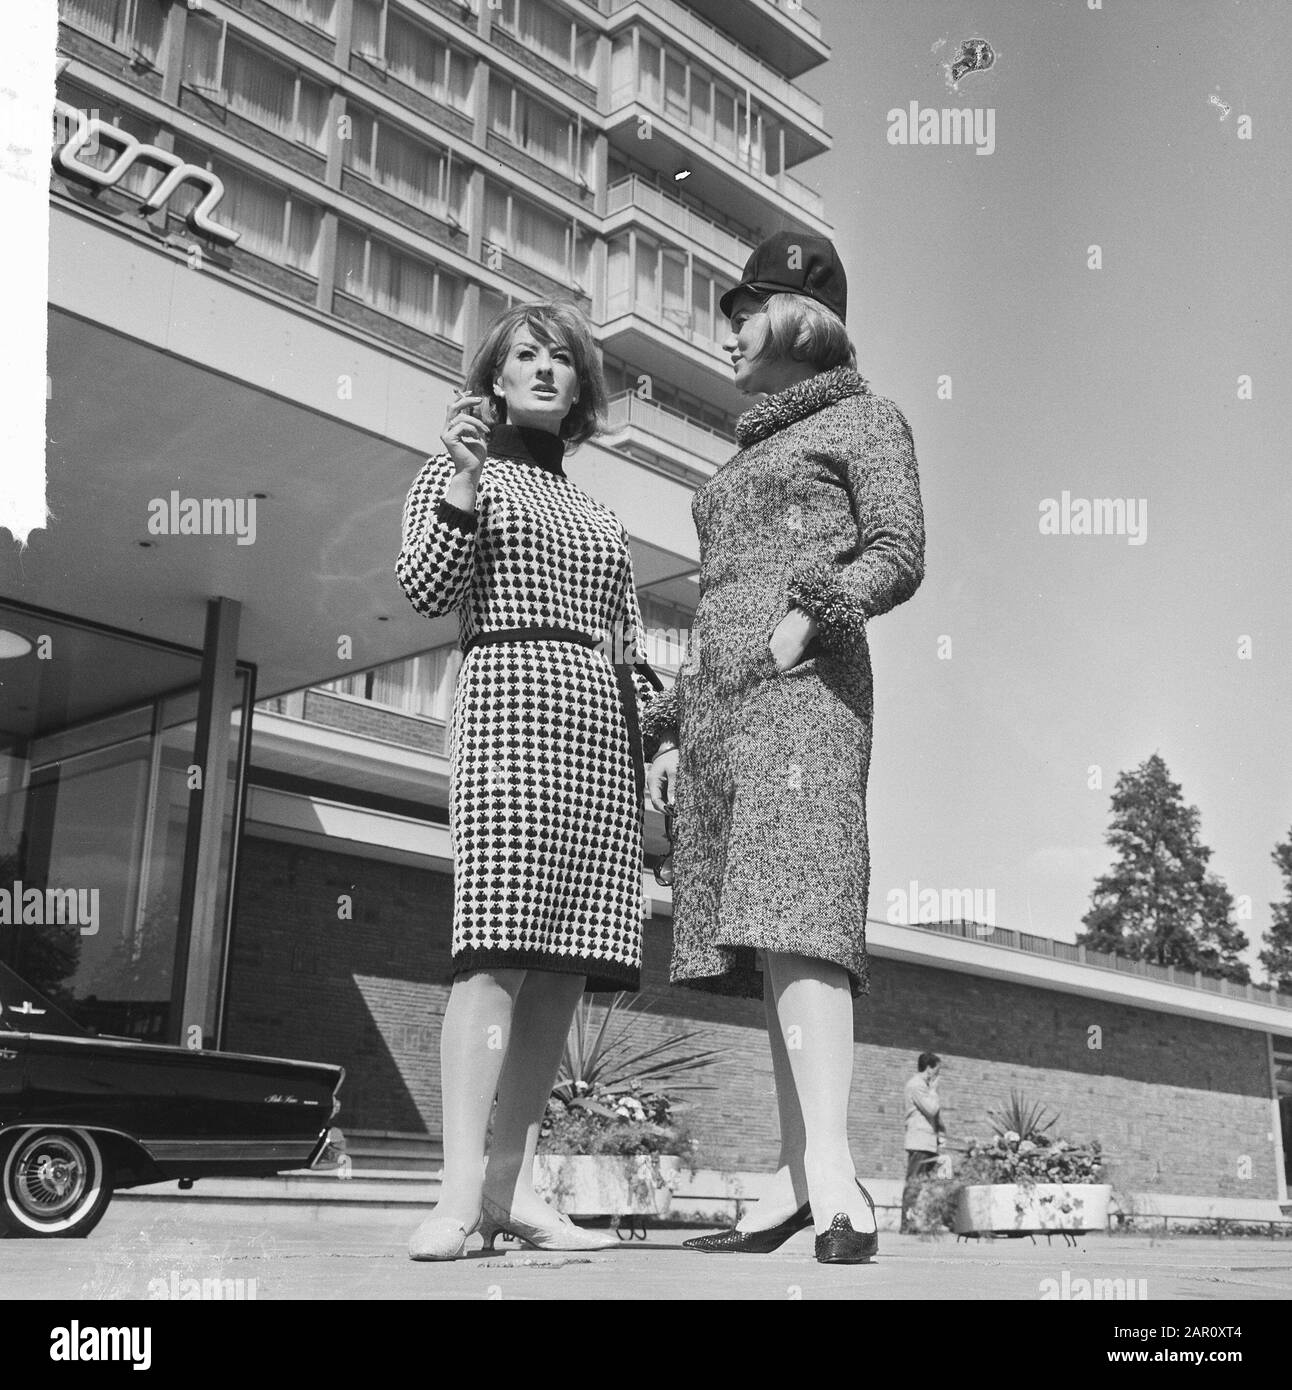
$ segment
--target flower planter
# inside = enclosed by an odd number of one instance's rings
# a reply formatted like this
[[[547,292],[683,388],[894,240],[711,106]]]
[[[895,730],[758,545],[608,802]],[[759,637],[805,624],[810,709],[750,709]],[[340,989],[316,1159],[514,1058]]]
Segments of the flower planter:
[[[1111,1186],[1103,1184],[1035,1184],[972,1185],[964,1187],[959,1195],[954,1224],[956,1234],[1007,1233],[1027,1234],[1066,1231],[1086,1231],[1107,1229]]]
[[[570,1155],[540,1154],[535,1163],[535,1189],[560,1211],[572,1217],[625,1216],[667,1216],[681,1170],[682,1160],[675,1156],[650,1154],[634,1155]]]

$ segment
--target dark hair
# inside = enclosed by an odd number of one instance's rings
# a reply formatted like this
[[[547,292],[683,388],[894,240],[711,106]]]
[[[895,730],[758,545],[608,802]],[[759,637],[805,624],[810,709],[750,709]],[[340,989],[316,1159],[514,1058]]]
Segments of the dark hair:
[[[917,1059],[917,1070],[921,1073],[930,1068],[940,1065],[942,1059],[936,1054],[932,1052],[922,1052]]]
[[[828,308],[809,296],[785,292],[777,292],[763,298],[762,308],[767,320],[762,339],[758,345],[756,356],[807,362],[819,371],[827,371],[839,366],[847,366],[855,370],[857,363],[856,351],[842,320]]]
[[[545,345],[559,344],[568,348],[573,356],[579,394],[560,426],[560,438],[575,446],[594,436],[602,427],[607,407],[607,395],[601,362],[587,319],[577,305],[566,301],[542,301],[514,306],[498,316],[490,326],[473,359],[465,381],[467,393],[484,397],[486,422],[494,425],[506,422],[506,401],[494,393],[493,383],[509,349],[515,332],[523,326]]]

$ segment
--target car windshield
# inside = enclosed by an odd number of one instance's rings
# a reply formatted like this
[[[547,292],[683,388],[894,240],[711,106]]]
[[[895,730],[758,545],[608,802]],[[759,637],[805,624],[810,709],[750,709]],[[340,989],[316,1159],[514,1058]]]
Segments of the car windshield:
[[[0,1030],[15,1032],[34,1032],[81,1036],[91,1035],[90,1031],[76,1022],[4,963],[0,961]]]

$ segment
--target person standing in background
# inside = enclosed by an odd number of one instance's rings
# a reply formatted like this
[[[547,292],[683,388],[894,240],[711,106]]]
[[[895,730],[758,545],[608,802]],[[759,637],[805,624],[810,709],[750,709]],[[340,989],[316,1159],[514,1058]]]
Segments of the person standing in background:
[[[920,1184],[935,1174],[940,1136],[946,1131],[941,1116],[937,1084],[941,1069],[941,1057],[931,1052],[922,1052],[917,1059],[917,1074],[909,1079],[904,1088],[905,1149],[907,1154],[906,1178],[902,1201],[901,1232],[909,1232],[909,1211],[918,1194]]]

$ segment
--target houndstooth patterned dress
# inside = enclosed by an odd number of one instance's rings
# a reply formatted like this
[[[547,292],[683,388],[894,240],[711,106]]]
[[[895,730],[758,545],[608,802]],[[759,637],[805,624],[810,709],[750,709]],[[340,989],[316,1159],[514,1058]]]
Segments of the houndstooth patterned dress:
[[[559,628],[594,642],[614,633],[629,661],[641,657],[641,626],[626,531],[612,512],[583,493],[563,474],[561,440],[544,432],[502,425],[492,432],[472,514],[444,500],[455,466],[447,456],[434,457],[422,468],[407,497],[397,575],[413,606],[430,618],[458,609],[465,657],[455,692],[451,731],[451,826],[456,879],[452,947],[456,971],[525,967],[586,975],[588,991],[638,989],[642,930],[641,805],[620,689],[606,642],[599,649],[550,636],[475,646],[472,642],[514,629]],[[650,698],[643,677],[636,698]]]

